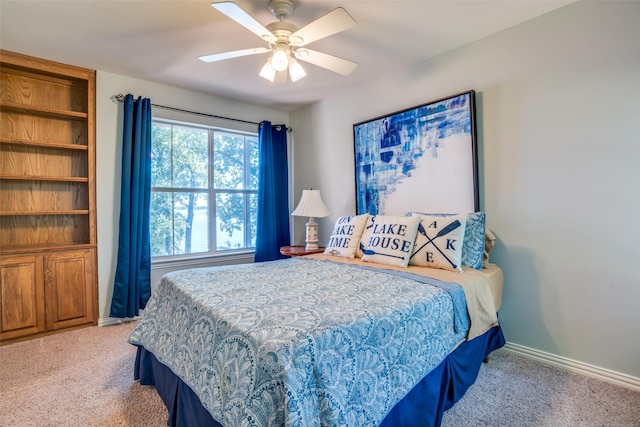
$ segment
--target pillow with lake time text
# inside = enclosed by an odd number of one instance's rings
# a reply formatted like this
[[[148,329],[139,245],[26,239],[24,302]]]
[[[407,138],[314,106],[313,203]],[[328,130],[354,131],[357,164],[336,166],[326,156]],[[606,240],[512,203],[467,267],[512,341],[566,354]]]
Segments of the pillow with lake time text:
[[[364,242],[365,248],[362,260],[368,262],[372,262],[403,267],[407,267],[413,249],[419,222],[421,221],[419,217],[396,216],[385,216],[377,215],[373,223],[368,240]]]
[[[354,258],[356,253],[362,232],[369,216],[368,214],[353,216],[343,216],[337,219],[332,233],[326,245],[324,254],[350,258]]]
[[[414,246],[409,262],[410,265],[424,266],[434,268],[462,272],[462,251],[464,240],[467,214],[459,214],[461,215],[441,216],[435,216],[421,215]]]

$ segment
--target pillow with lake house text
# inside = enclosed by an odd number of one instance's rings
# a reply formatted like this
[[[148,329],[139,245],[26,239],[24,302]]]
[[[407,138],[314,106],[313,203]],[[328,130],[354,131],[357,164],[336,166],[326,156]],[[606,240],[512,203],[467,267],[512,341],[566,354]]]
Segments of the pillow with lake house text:
[[[363,242],[365,249],[362,258],[363,261],[372,262],[403,267],[407,267],[414,246],[414,242],[420,221],[420,217],[394,216],[385,216],[377,215],[369,234],[368,240]]]

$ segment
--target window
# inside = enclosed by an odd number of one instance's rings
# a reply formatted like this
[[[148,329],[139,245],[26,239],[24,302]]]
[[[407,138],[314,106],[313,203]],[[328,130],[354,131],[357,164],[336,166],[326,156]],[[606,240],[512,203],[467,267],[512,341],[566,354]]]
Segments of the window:
[[[152,176],[150,226],[151,230],[151,257],[164,257],[194,254],[218,253],[224,251],[255,248],[256,232],[258,169],[258,134],[155,119],[152,126]]]

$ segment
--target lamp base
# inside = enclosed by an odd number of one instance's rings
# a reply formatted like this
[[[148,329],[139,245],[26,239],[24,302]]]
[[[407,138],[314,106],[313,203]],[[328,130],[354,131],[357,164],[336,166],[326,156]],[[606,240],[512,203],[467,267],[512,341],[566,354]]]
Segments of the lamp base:
[[[318,225],[314,218],[310,217],[308,222],[306,224],[306,241],[305,239],[306,245],[305,250],[310,251],[319,250],[318,243]]]
[[[309,244],[311,243],[307,242],[307,246],[306,244],[305,249],[307,251],[315,251],[319,249],[317,242]]]

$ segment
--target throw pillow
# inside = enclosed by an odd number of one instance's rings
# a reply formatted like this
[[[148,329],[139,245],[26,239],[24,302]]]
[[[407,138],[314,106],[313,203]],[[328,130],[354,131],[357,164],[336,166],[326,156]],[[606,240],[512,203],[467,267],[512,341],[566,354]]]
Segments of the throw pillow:
[[[366,248],[363,255],[362,260],[369,262],[375,262],[383,264],[407,267],[412,252],[420,218],[418,217],[396,216],[383,216],[377,215],[373,224],[368,241],[364,242]]]
[[[496,241],[496,237],[493,233],[492,231],[487,228],[486,230],[485,243],[483,258],[482,266],[483,268],[489,265],[489,254],[494,246]]]
[[[482,211],[467,214],[467,217],[462,254],[461,264],[478,270],[482,269],[484,251],[485,247],[486,214]],[[434,214],[414,212],[410,212],[409,215],[449,216],[453,214]]]
[[[335,224],[334,229],[325,248],[324,254],[328,255],[332,255],[350,258],[354,258],[356,253],[362,232],[369,215],[366,214],[354,216],[343,216],[338,219]]]
[[[462,272],[461,263],[466,224],[466,213],[461,215],[441,216],[431,216],[423,215],[419,224],[414,247],[409,263],[408,264]]]

